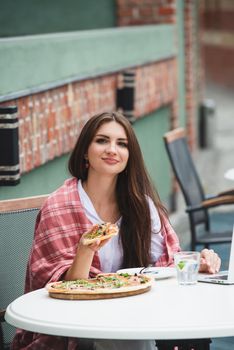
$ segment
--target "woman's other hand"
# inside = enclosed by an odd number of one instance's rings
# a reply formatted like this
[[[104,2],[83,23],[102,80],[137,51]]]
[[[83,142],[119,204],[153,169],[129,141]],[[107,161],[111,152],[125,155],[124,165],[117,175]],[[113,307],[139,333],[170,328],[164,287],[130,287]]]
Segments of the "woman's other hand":
[[[216,273],[219,271],[221,264],[221,260],[218,255],[219,254],[215,253],[213,249],[204,249],[201,251],[200,266],[199,272],[209,273],[214,274],[212,273]]]

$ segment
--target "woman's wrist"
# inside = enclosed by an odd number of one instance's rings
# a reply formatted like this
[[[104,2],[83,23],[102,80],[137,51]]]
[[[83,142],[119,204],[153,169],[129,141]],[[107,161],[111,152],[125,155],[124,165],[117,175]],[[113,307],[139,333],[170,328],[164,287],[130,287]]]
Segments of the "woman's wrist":
[[[84,245],[80,242],[77,247],[76,255],[74,259],[72,264],[68,270],[65,277],[66,280],[72,280],[82,278],[88,278],[90,268],[93,258],[95,252],[87,246]]]
[[[96,250],[91,247],[90,245],[85,245],[81,243],[83,242],[79,242],[77,248],[77,254],[81,254],[90,255],[91,252],[94,256],[94,254]]]

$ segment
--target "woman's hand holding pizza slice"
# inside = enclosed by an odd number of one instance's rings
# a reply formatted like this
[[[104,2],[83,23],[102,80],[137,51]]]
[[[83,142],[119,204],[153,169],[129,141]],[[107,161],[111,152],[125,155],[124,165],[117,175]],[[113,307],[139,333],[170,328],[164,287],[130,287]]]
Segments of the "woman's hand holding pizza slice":
[[[94,251],[98,250],[104,245],[114,236],[118,234],[118,226],[115,224],[107,223],[103,223],[101,224],[97,224],[93,225],[91,229],[83,234],[81,239],[81,243],[83,246],[87,246]]]

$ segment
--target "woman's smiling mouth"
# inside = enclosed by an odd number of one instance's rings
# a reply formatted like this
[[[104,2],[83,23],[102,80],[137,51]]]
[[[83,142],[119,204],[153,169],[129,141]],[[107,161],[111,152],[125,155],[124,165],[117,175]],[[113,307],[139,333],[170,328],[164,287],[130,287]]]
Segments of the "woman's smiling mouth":
[[[101,159],[103,160],[103,161],[108,164],[113,165],[119,163],[119,161],[117,159],[113,158],[106,157]]]

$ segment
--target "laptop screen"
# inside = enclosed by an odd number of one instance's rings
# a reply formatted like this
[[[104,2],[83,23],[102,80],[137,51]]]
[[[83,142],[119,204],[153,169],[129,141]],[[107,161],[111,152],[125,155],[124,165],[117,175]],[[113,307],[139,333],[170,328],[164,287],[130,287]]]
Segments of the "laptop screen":
[[[231,246],[229,262],[228,276],[228,280],[230,280],[234,281],[234,238],[233,240],[234,234],[234,227],[233,229],[233,233]]]

